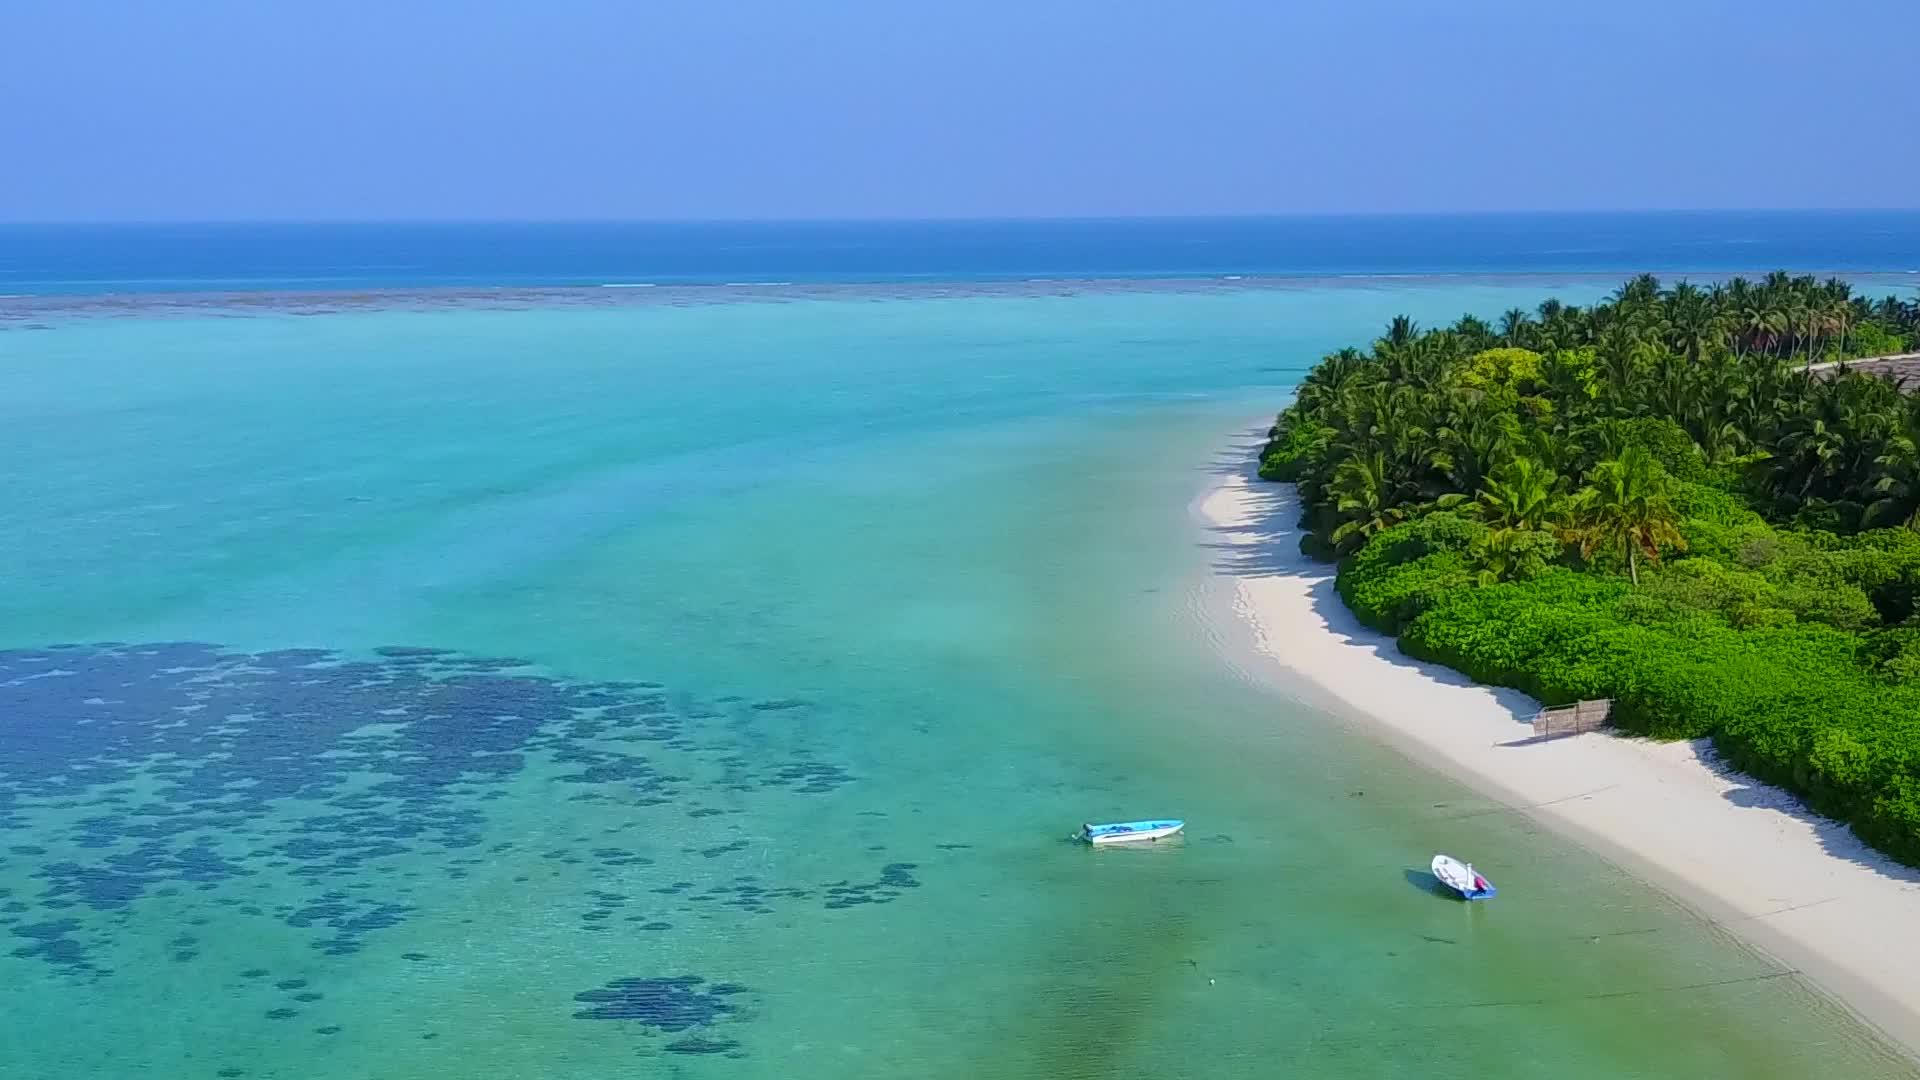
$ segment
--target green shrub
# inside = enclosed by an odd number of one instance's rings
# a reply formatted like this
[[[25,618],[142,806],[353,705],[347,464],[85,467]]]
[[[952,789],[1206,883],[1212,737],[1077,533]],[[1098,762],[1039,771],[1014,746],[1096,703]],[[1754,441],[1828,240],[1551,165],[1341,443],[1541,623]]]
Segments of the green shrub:
[[[1347,604],[1365,625],[1396,635],[1407,623],[1451,591],[1474,586],[1475,572],[1460,552],[1444,551],[1423,556],[1410,562],[1394,564],[1360,582],[1346,572],[1337,577],[1336,586]]]
[[[1671,499],[1675,508],[1685,519],[1695,519],[1725,528],[1765,527],[1765,520],[1747,504],[1745,500],[1730,492],[1701,482],[1682,482],[1676,485]]]
[[[1543,389],[1543,357],[1539,353],[1519,348],[1496,348],[1483,351],[1471,357],[1453,372],[1454,378],[1465,388],[1488,395],[1507,404]]]
[[[1842,560],[1844,573],[1849,581],[1865,589],[1881,623],[1891,625],[1906,622],[1915,617],[1916,599],[1920,597],[1920,534],[1908,529],[1880,529],[1861,533],[1851,538]]]
[[[1898,682],[1907,680],[1920,679],[1920,627],[1903,626],[1883,630],[1865,637],[1861,642],[1856,655],[1863,665],[1885,678]]]
[[[1865,592],[1854,585],[1801,579],[1790,582],[1779,589],[1780,606],[1801,620],[1824,623],[1844,630],[1863,630],[1878,624],[1878,614]]]
[[[1544,530],[1508,528],[1489,532],[1475,543],[1469,554],[1470,561],[1478,572],[1478,582],[1483,585],[1504,581],[1524,581],[1541,577],[1567,552],[1568,544],[1552,533]]]
[[[1474,586],[1476,574],[1467,554],[1488,531],[1485,526],[1442,511],[1378,533],[1352,555],[1343,560],[1335,582],[1337,591],[1363,624],[1396,635],[1405,624],[1449,592]]]
[[[1711,612],[1725,616],[1737,607],[1778,607],[1776,586],[1761,574],[1728,566],[1705,558],[1693,558],[1675,562],[1644,577],[1639,595],[1656,598],[1700,612]]]
[[[1306,529],[1302,531],[1298,546],[1300,553],[1310,559],[1321,562],[1332,562],[1338,558],[1338,553],[1334,546],[1317,531]]]
[[[1824,626],[1802,624],[1784,629],[1740,631],[1669,610],[1667,618],[1640,623],[1616,617],[1663,601],[1635,596],[1621,597],[1610,620],[1570,590],[1563,604],[1541,604],[1518,589],[1503,597],[1501,588],[1435,606],[1409,626],[1402,645],[1411,654],[1447,663],[1481,680],[1519,687],[1549,702],[1611,696],[1614,724],[1624,730],[1666,739],[1711,736],[1737,768],[1803,793],[1817,809],[1852,822],[1877,845],[1908,860],[1920,858],[1920,783],[1916,783],[1913,747],[1920,744],[1920,692],[1898,675],[1891,686],[1853,661],[1855,636]],[[1909,640],[1886,648],[1894,664],[1910,663]]]
[[[1868,357],[1897,354],[1907,350],[1907,340],[1900,335],[1891,332],[1874,322],[1864,322],[1855,326],[1848,335],[1847,350],[1855,357]]]
[[[1851,500],[1828,500],[1815,498],[1807,500],[1799,509],[1791,514],[1790,521],[1795,528],[1812,532],[1837,533],[1856,531],[1860,526],[1865,510],[1865,504]]]
[[[1304,471],[1311,467],[1325,449],[1332,434],[1332,429],[1314,419],[1300,417],[1291,410],[1281,415],[1269,434],[1269,439],[1260,457],[1259,474],[1262,479],[1283,482],[1293,482],[1300,479]]]
[[[1736,768],[1794,791],[1883,851],[1920,866],[1920,531],[1861,527],[1912,520],[1919,461],[1920,398],[1864,373],[1812,379],[1797,371],[1804,340],[1746,333],[1729,317],[1717,339],[1701,340],[1688,310],[1723,307],[1737,291],[1821,308],[1853,327],[1846,342],[1824,341],[1828,352],[1892,353],[1920,334],[1920,304],[1855,302],[1812,278],[1783,275],[1709,294],[1638,277],[1605,302],[1583,308],[1544,303],[1537,319],[1513,313],[1496,334],[1478,319],[1428,333],[1400,318],[1368,353],[1350,348],[1325,358],[1272,429],[1260,473],[1299,484],[1305,551],[1330,558],[1325,539],[1346,520],[1381,529],[1342,559],[1336,581],[1341,597],[1364,623],[1397,635],[1403,652],[1554,703],[1611,697],[1618,727],[1657,738],[1710,737]],[[1622,545],[1636,536],[1646,555],[1631,586]],[[1578,542],[1591,555],[1572,567],[1564,545]],[[1444,510],[1469,504],[1488,524]]]
[[[1447,664],[1480,681],[1516,687],[1550,699],[1558,696],[1541,688],[1558,685],[1553,671],[1535,672],[1536,657],[1568,653],[1567,642],[1589,637],[1614,621],[1610,608],[1629,589],[1625,582],[1561,568],[1533,580],[1452,592],[1408,624],[1400,642],[1402,650],[1415,657]]]
[[[1684,484],[1700,484],[1710,476],[1706,459],[1691,435],[1680,425],[1669,419],[1658,417],[1640,417],[1629,420],[1609,420],[1602,425],[1602,438],[1611,450],[1617,451],[1631,445],[1641,446],[1675,479]]]

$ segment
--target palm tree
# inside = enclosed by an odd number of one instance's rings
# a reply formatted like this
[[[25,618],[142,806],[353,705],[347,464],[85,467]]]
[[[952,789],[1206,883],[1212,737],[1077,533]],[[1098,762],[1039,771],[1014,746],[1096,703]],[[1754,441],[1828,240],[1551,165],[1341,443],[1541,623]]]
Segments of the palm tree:
[[[1437,433],[1439,445],[1435,464],[1443,471],[1456,491],[1474,491],[1489,471],[1508,454],[1510,445],[1518,437],[1519,424],[1512,412],[1477,403],[1462,409],[1453,422],[1440,428]]]
[[[1874,463],[1877,475],[1869,486],[1876,498],[1870,500],[1863,513],[1863,527],[1898,526],[1920,531],[1920,400],[1908,397],[1900,402],[1900,429],[1888,439]]]
[[[1345,387],[1357,384],[1374,362],[1350,347],[1329,355],[1307,375],[1296,392],[1296,400],[1304,410],[1312,412],[1333,403]]]
[[[1611,298],[1615,307],[1623,309],[1633,309],[1658,301],[1660,290],[1659,281],[1654,275],[1643,273],[1631,279],[1620,287]]]
[[[1683,424],[1697,402],[1698,377],[1680,356],[1662,346],[1652,346],[1645,349],[1647,371],[1641,396],[1654,415],[1665,416]]]
[[[1877,494],[1873,487],[1886,468],[1875,462],[1890,453],[1898,455],[1898,440],[1905,434],[1909,406],[1889,381],[1854,372],[1830,379],[1806,381],[1796,401],[1797,410],[1779,426],[1769,448],[1777,464],[1770,473],[1774,493],[1800,503],[1815,499],[1872,502]]]
[[[1483,522],[1495,530],[1545,530],[1565,526],[1568,508],[1564,480],[1550,468],[1530,457],[1517,456],[1496,469],[1483,480],[1474,500],[1462,512]]]
[[[1527,347],[1531,339],[1532,319],[1525,310],[1517,307],[1504,312],[1501,318],[1499,333],[1509,347]]]
[[[1411,344],[1420,334],[1420,329],[1417,323],[1407,316],[1401,315],[1393,318],[1389,326],[1388,332],[1382,340],[1389,346],[1395,348],[1403,348]]]
[[[1542,378],[1548,397],[1554,402],[1557,424],[1570,427],[1581,421],[1589,412],[1599,388],[1596,382],[1592,356],[1582,351],[1562,349],[1546,353],[1542,366]]]
[[[1599,367],[1604,403],[1623,415],[1633,412],[1642,389],[1640,376],[1644,373],[1652,358],[1647,348],[1622,327],[1615,326],[1604,332],[1598,347]]]
[[[1636,581],[1638,562],[1677,544],[1662,471],[1644,448],[1663,419],[1685,431],[1713,470],[1745,470],[1773,516],[1844,531],[1862,524],[1920,524],[1920,395],[1905,397],[1893,384],[1855,372],[1814,376],[1804,369],[1822,355],[1920,342],[1920,301],[1855,295],[1842,283],[1775,274],[1702,288],[1683,281],[1666,288],[1646,275],[1628,282],[1607,300],[1584,308],[1547,300],[1536,311],[1506,311],[1493,325],[1469,315],[1439,330],[1423,330],[1406,316],[1393,321],[1368,353],[1349,349],[1330,355],[1303,381],[1291,411],[1312,426],[1319,449],[1304,461],[1297,480],[1318,529],[1334,530],[1345,546],[1439,506],[1461,506],[1488,522],[1484,563],[1494,575],[1553,556],[1556,544],[1577,536],[1590,557],[1596,548],[1618,551]],[[1540,378],[1522,396],[1490,394],[1462,374],[1475,353],[1504,344],[1541,353]]]
[[[1476,352],[1492,347],[1495,342],[1494,332],[1485,321],[1471,314],[1466,314],[1452,326],[1452,332],[1464,342],[1470,350]]]
[[[1335,510],[1345,518],[1329,537],[1336,546],[1353,539],[1364,539],[1407,519],[1411,510],[1409,503],[1413,493],[1410,486],[1396,479],[1383,453],[1376,451],[1370,454],[1348,458],[1336,468],[1328,490],[1335,497]]]
[[[1874,461],[1879,474],[1869,488],[1875,497],[1867,503],[1862,516],[1862,527],[1902,527],[1910,529],[1920,528],[1920,470],[1915,469],[1920,462],[1912,436],[1903,433]]]
[[[1637,585],[1637,562],[1640,554],[1657,563],[1661,546],[1684,550],[1686,544],[1675,526],[1679,517],[1667,493],[1669,481],[1663,469],[1644,448],[1636,445],[1627,447],[1616,457],[1601,461],[1589,475],[1590,485],[1581,493],[1574,532],[1580,541],[1583,557],[1589,557],[1597,547],[1619,548],[1628,565],[1631,580]]]
[[[1809,345],[1807,364],[1811,367],[1811,338],[1810,329],[1815,312],[1803,297],[1795,295],[1786,300],[1783,315],[1784,320],[1790,340],[1789,360],[1797,356],[1802,338],[1806,339]]]
[[[1770,354],[1778,335],[1784,330],[1785,318],[1783,311],[1766,298],[1757,297],[1746,305],[1735,309],[1734,318],[1743,340],[1751,351]]]
[[[1523,575],[1522,571],[1532,568],[1543,568],[1549,559],[1558,557],[1562,550],[1562,543],[1551,534],[1534,530],[1503,529],[1486,532],[1473,541],[1469,553],[1480,568],[1476,578],[1478,585],[1488,586]]]
[[[1410,446],[1427,439],[1426,418],[1419,391],[1408,384],[1382,381],[1356,388],[1343,394],[1340,401],[1341,419],[1337,427],[1349,434],[1355,447],[1361,449],[1392,448],[1397,458]]]
[[[1740,411],[1749,394],[1749,389],[1740,366],[1727,354],[1721,353],[1697,369],[1697,377],[1692,385],[1685,414],[1674,418],[1693,436],[1710,466],[1732,461],[1750,445],[1749,430],[1739,422]]]
[[[1840,345],[1841,351],[1844,356],[1847,339],[1855,319],[1855,310],[1853,302],[1851,285],[1835,277],[1824,283],[1821,289],[1829,322],[1828,328]]]
[[[1720,346],[1725,339],[1724,321],[1720,313],[1707,301],[1706,296],[1693,287],[1684,283],[1675,287],[1670,303],[1673,311],[1669,321],[1674,347],[1695,363],[1699,363],[1710,349]]]

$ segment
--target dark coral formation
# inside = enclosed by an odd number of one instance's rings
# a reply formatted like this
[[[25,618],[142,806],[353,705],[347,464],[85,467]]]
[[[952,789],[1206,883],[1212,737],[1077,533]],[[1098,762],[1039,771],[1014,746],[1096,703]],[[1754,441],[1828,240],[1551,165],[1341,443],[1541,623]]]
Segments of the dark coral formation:
[[[305,899],[269,912],[288,926],[315,932],[314,947],[329,955],[347,955],[418,910],[396,878],[417,877],[422,866],[456,880],[512,843],[484,844],[488,801],[537,754],[559,765],[559,780],[595,799],[640,806],[676,803],[703,786],[640,748],[711,761],[709,791],[827,794],[851,780],[842,766],[804,759],[766,760],[724,742],[696,747],[693,734],[722,715],[646,682],[580,683],[529,674],[523,661],[465,656],[437,649],[393,646],[366,658],[308,649],[249,654],[184,643],[70,646],[0,652],[0,824],[17,839],[0,858],[42,882],[36,902],[0,896],[0,923],[15,940],[14,955],[38,957],[75,976],[100,974],[89,948],[114,932],[103,916],[124,912],[144,897],[198,889],[245,916],[270,914],[228,887],[257,876],[292,885]],[[610,871],[643,870],[653,859],[628,847],[580,842],[547,854],[565,865],[597,864]],[[749,715],[796,715],[803,702],[783,699],[735,706]],[[175,941],[170,958],[183,963],[198,959],[198,942]],[[745,849],[737,838],[700,849],[714,860]],[[402,859],[409,872],[379,879],[376,874]]]
[[[602,988],[577,993],[574,1000],[593,1007],[574,1013],[576,1019],[631,1020],[661,1031],[676,1032],[710,1024],[736,1009],[727,998],[743,989],[731,984],[704,986],[705,980],[697,975],[653,978],[631,977],[612,980]]]
[[[870,904],[880,904],[892,902],[905,890],[917,888],[922,884],[912,875],[918,864],[911,863],[893,863],[885,866],[878,878],[874,882],[856,883],[844,880],[826,885],[823,889],[827,897],[825,907],[829,909],[842,909]]]
[[[108,946],[147,947],[130,915],[150,897],[202,897],[151,955],[185,965],[198,962],[207,941],[233,940],[237,920],[269,919],[304,935],[319,955],[287,978],[258,965],[219,975],[236,992],[247,987],[264,1018],[288,1021],[325,996],[330,960],[370,949],[386,930],[428,911],[432,895],[420,882],[463,878],[511,858],[523,884],[546,873],[584,876],[600,887],[580,888],[579,930],[651,936],[716,918],[750,918],[823,895],[821,891],[739,872],[765,860],[728,816],[752,812],[750,797],[823,797],[854,781],[844,766],[790,749],[820,707],[795,698],[694,700],[650,682],[574,682],[533,673],[524,662],[401,646],[358,657],[311,649],[248,653],[183,642],[61,646],[0,652],[0,873],[0,938],[15,956],[45,962],[53,976],[90,980],[109,975]],[[684,977],[621,979],[579,995],[581,1018],[626,1020],[678,1038],[657,1045],[667,1053],[740,1056],[739,1043],[697,1031],[734,1016],[740,985]],[[503,839],[493,828],[495,805],[530,768],[566,801],[608,802],[623,809],[599,834]],[[829,908],[888,902],[917,884],[911,863],[892,863],[871,883],[839,882],[823,890]],[[683,842],[636,843],[646,829],[631,815],[669,805]],[[654,874],[656,858],[708,867],[705,873]],[[394,954],[413,965],[439,962],[418,951]]]

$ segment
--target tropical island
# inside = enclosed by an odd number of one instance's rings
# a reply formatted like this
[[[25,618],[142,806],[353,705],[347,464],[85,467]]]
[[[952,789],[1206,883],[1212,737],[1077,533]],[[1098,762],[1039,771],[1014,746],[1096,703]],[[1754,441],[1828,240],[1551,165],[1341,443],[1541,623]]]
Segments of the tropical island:
[[[1907,393],[1898,361],[1853,360],[1897,356],[1920,341],[1920,302],[1855,296],[1847,283],[1780,274],[1701,287],[1638,277],[1590,308],[1550,301],[1489,323],[1472,316],[1432,331],[1399,317],[1369,351],[1342,349],[1315,367],[1268,435],[1258,475],[1297,485],[1303,552],[1338,564],[1337,594],[1363,624],[1397,638],[1401,652],[1553,704],[1607,697],[1616,728],[1661,739],[1708,738],[1733,767],[1792,792],[1894,859],[1920,866],[1920,399]]]

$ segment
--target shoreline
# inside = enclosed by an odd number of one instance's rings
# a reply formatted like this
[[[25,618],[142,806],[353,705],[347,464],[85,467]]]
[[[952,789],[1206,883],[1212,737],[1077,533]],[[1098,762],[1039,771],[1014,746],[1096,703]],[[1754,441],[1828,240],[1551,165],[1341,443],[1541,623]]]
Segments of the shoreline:
[[[1251,629],[1255,650],[1285,682],[1303,684],[1375,736],[1598,853],[1692,907],[1707,922],[1799,974],[1910,1057],[1920,1061],[1920,934],[1920,872],[1894,862],[1860,842],[1845,825],[1811,814],[1792,795],[1719,766],[1707,739],[1672,744],[1595,733],[1533,743],[1529,723],[1539,703],[1516,690],[1475,684],[1459,672],[1406,657],[1392,638],[1362,626],[1333,590],[1333,568],[1298,553],[1297,504],[1292,485],[1258,482],[1252,463],[1210,485],[1193,510],[1220,535],[1225,564],[1214,572],[1232,586],[1235,615]]]

